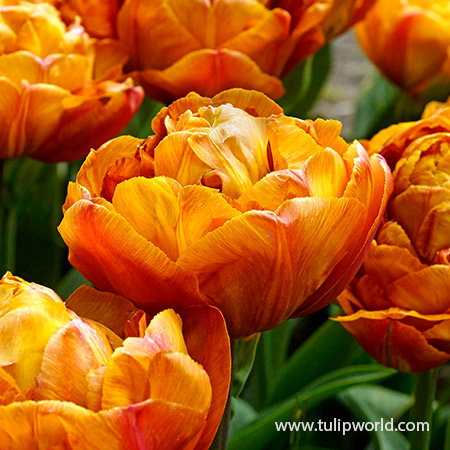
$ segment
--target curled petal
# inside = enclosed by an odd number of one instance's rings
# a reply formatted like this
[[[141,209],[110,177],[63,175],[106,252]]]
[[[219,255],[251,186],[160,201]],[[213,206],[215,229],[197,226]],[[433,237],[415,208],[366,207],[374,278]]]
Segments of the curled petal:
[[[228,50],[211,50],[205,49],[189,53],[167,68],[162,70],[148,69],[131,74],[144,88],[151,97],[164,102],[184,96],[191,91],[198,92],[203,95],[211,96],[220,91],[236,87],[258,90],[273,98],[280,98],[284,93],[284,87],[279,79],[265,73],[247,56],[239,52]]]

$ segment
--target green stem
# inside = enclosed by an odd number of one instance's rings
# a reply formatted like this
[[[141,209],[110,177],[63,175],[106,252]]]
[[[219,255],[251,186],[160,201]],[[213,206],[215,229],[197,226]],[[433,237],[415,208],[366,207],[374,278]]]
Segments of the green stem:
[[[234,343],[234,339],[230,339],[231,358],[232,362],[231,369],[231,377],[230,384],[227,401],[222,418],[221,422],[209,450],[226,450],[227,448],[229,430],[230,426],[231,416],[232,389],[233,383],[233,363]]]
[[[427,371],[416,374],[415,402],[410,412],[410,416],[409,420],[416,425],[416,431],[411,431],[409,437],[411,445],[411,449],[418,450],[429,450],[430,446],[431,431],[432,427],[433,403],[435,397],[437,369]],[[424,426],[423,430],[417,426],[419,422],[426,422],[428,425],[428,430]]]

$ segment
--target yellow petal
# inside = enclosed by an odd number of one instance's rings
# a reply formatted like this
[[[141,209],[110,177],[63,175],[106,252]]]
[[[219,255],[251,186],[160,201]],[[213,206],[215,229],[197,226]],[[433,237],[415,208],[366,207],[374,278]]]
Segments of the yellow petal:
[[[186,345],[184,339],[182,331],[182,322],[180,316],[170,309],[161,312],[154,316],[145,332],[145,336],[157,345],[161,351],[169,351],[187,353]]]
[[[268,122],[268,132],[271,152],[274,170],[291,169],[299,169],[307,159],[323,149],[307,132],[300,127],[300,121],[296,119],[284,116],[271,117]]]
[[[188,142],[191,133],[187,132],[174,132],[164,138],[155,149],[155,176],[166,176],[175,179],[183,186],[191,184],[199,184],[204,173],[210,170],[209,166],[200,160],[191,148]]]
[[[229,220],[239,215],[239,212],[232,207],[219,192],[202,186],[187,186],[180,191],[179,198],[179,203],[180,213],[177,225],[177,236],[178,246],[180,254],[208,233],[221,226]]]
[[[123,216],[137,232],[164,252],[174,262],[178,256],[178,249],[176,235],[176,229],[179,213],[178,191],[182,188],[177,182],[169,178],[163,177],[149,179],[138,177],[123,182],[117,186],[112,202],[117,212]]]
[[[37,381],[36,399],[57,400],[71,402],[86,407],[88,387],[86,376],[91,369],[95,369],[108,363],[112,350],[105,335],[91,325],[80,319],[74,319],[52,335],[45,349],[40,372]]]
[[[343,160],[339,154],[330,148],[327,148],[309,158],[301,169],[304,178],[309,188],[311,197],[341,197],[346,187],[348,179],[346,169]]]
[[[104,325],[121,337],[125,337],[125,329],[128,323],[138,314],[139,310],[128,300],[123,297],[109,293],[99,291],[91,287],[83,285],[79,288],[69,297],[65,303],[66,307],[72,310],[82,317],[91,319]]]
[[[241,209],[246,211],[245,204],[255,201],[264,209],[275,211],[285,200],[298,197],[306,197],[310,195],[310,190],[300,170],[278,170],[268,174],[249,189],[238,199],[238,204]]]

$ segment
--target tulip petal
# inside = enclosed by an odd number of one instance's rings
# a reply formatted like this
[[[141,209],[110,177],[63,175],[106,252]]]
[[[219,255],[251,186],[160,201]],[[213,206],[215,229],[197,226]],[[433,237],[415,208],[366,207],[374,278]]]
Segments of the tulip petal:
[[[450,308],[450,267],[442,265],[434,265],[426,268],[419,271],[410,273],[397,280],[386,287],[387,294],[394,305],[406,309],[411,309],[419,312],[423,314],[437,314]]]
[[[175,98],[180,98],[192,91],[198,92],[202,95],[211,96],[223,90],[238,87],[246,89],[253,89],[262,92],[272,98],[278,98],[285,92],[280,79],[265,73],[247,56],[239,52],[224,49],[220,50],[203,49],[186,54],[170,66],[163,70],[146,69],[131,75],[143,86],[149,96],[166,103]]]
[[[37,379],[36,400],[57,400],[71,402],[86,407],[87,401],[88,384],[86,377],[89,371],[108,363],[112,350],[106,337],[91,325],[80,319],[74,319],[54,333],[46,346],[39,375]]]
[[[258,2],[246,0],[219,2],[206,2],[202,1],[186,2],[182,0],[168,0],[167,2],[180,23],[185,28],[200,42],[203,47],[214,48],[223,44],[234,36],[239,35],[256,22],[270,15],[265,7]],[[227,27],[222,25],[227,23]]]
[[[291,169],[299,169],[308,158],[321,151],[323,151],[323,147],[316,142],[311,135],[301,128],[297,119],[284,116],[270,118],[268,122],[268,131],[272,161],[274,170]]]
[[[27,401],[14,403],[6,406],[0,406],[0,441],[4,449],[58,449],[73,448],[69,436],[71,428],[85,416],[89,416],[90,412],[81,407],[68,402],[50,401],[38,402]],[[90,447],[77,447],[81,449]]]
[[[416,246],[419,253],[430,262],[435,258],[437,251],[444,250],[450,247],[450,235],[449,231],[450,227],[450,200],[448,200],[439,204],[429,211],[421,225],[416,238]]]
[[[142,141],[140,139],[129,136],[121,136],[103,144],[98,150],[91,150],[83,164],[77,176],[77,183],[89,191],[91,197],[96,197],[101,195],[104,179],[110,168],[115,164],[118,159],[135,156],[139,145]],[[66,200],[65,210],[74,203],[69,197]]]
[[[390,203],[390,212],[393,219],[398,221],[407,233],[414,245],[419,238],[419,233],[422,225],[430,211],[441,203],[450,201],[450,191],[440,187],[418,186],[411,186],[393,199]],[[428,220],[428,224],[422,229],[423,236],[421,237],[423,250],[423,241],[426,237],[427,232],[433,233],[433,220],[438,227],[439,223],[439,208],[437,211],[437,217],[432,214]],[[440,237],[441,231],[436,237],[445,240],[447,233]],[[416,244],[415,248],[419,250]]]
[[[293,274],[294,278],[292,297],[293,304],[298,304],[297,313],[302,311],[309,306],[309,302],[301,304],[298,299],[307,299],[318,290],[325,281],[331,282],[329,276],[335,283],[349,267],[348,262],[352,261],[357,255],[364,243],[366,236],[361,227],[365,220],[365,208],[357,199],[333,198],[325,199],[319,198],[297,198],[285,202],[278,210],[278,215],[285,228],[292,267],[298,268]]]
[[[35,378],[39,373],[42,360],[42,353],[49,339],[55,331],[69,322],[70,318],[62,302],[58,303],[53,301],[26,301],[23,305],[4,314],[0,319],[0,333],[3,341],[9,344],[0,346],[0,366],[15,379],[20,390],[35,387]]]
[[[189,449],[192,441],[195,440],[204,423],[204,415],[190,408],[161,401],[150,400],[145,402],[125,408],[116,408],[83,417],[82,420],[74,421],[70,431],[73,439],[80,449],[99,450],[104,450],[106,445],[108,450],[162,450],[169,449],[180,450]]]
[[[450,320],[446,319],[431,328],[430,328],[423,332],[424,335],[430,344],[442,351],[450,354]]]
[[[200,365],[192,360],[189,356],[183,353],[171,352],[159,352],[151,361],[149,371],[149,378],[150,398],[158,400],[163,400],[169,402],[186,406],[206,415],[211,403],[211,387],[208,375]]]
[[[184,339],[182,331],[182,322],[180,316],[170,309],[161,312],[154,316],[145,332],[145,337],[149,339],[159,347],[160,351],[169,351],[174,352],[187,353],[186,345]]]
[[[140,177],[136,177],[123,182],[117,186],[113,199],[113,205],[119,214],[124,217],[137,232],[164,252],[171,260],[175,261],[179,255],[176,236],[176,228],[179,215],[179,209],[178,194],[181,189],[180,185],[170,178],[160,177],[149,179]]]
[[[249,57],[256,62],[263,72],[270,73],[275,73],[280,47],[284,41],[288,38],[290,25],[290,15],[282,9],[276,8],[256,23],[256,25],[238,34],[231,35],[231,38],[219,46],[219,47],[244,53]],[[235,15],[240,14],[240,10],[235,7]],[[226,29],[229,27],[219,27],[219,29]]]
[[[219,310],[210,306],[194,306],[186,308],[183,312],[183,330],[189,354],[193,360],[201,364],[209,376],[212,389],[212,399],[205,426],[195,450],[209,448],[221,420],[227,400],[231,375],[231,360],[230,343],[224,318]]]
[[[128,300],[123,297],[106,292],[102,292],[88,286],[83,285],[79,288],[69,297],[65,303],[66,307],[72,310],[80,316],[87,319],[91,319],[102,324],[119,336],[125,338],[125,330],[127,326],[140,311]]]
[[[398,223],[393,221],[389,221],[384,224],[380,229],[377,234],[377,240],[378,244],[385,245],[394,245],[401,248],[407,249],[412,255],[417,256],[414,248],[408,236],[405,231]]]
[[[378,312],[367,312],[363,317],[354,316],[348,316],[348,320],[343,321],[346,317],[337,318],[350,334],[355,337],[366,352],[383,364],[401,371],[414,372],[428,370],[441,364],[450,359],[450,354],[445,353],[438,350],[428,343],[423,334],[415,328],[395,320],[389,319],[389,312],[377,311]],[[372,313],[372,318],[367,315]]]
[[[209,188],[201,186],[187,186],[180,191],[179,198],[179,203],[180,213],[177,226],[177,235],[178,247],[181,254],[189,247],[208,233],[220,227],[229,220],[241,214],[227,202],[222,194]]]
[[[256,117],[269,117],[272,115],[278,115],[283,113],[283,109],[278,104],[262,93],[257,91],[238,88],[234,88],[219,93],[212,98],[212,104],[215,106],[228,103],[232,104],[235,108],[239,108]]]
[[[371,247],[364,261],[364,268],[367,274],[374,278],[382,286],[386,286],[398,279],[412,272],[415,272],[425,268],[426,266],[420,262],[420,260],[414,256],[406,249],[394,246],[380,245]]]
[[[89,148],[99,146],[116,134],[128,123],[138,109],[143,99],[143,92],[141,88],[132,86],[131,79],[121,84],[107,81],[91,86],[91,90],[77,92],[78,96],[72,100],[77,100],[77,105],[64,110],[57,128],[42,144],[38,150],[32,154],[34,158],[48,162],[55,162],[60,160],[60,149],[63,141],[64,145],[64,160],[73,160],[85,155]],[[38,107],[36,111],[41,111],[43,107]],[[39,113],[39,119],[43,116]],[[39,125],[42,126],[41,119]]]
[[[191,184],[200,184],[200,181],[205,172],[209,171],[210,167],[198,158],[191,148],[188,142],[191,133],[187,132],[174,132],[167,136],[161,141],[155,149],[155,176],[166,176],[174,179],[183,186]]]
[[[117,20],[118,33],[120,41],[124,42],[130,48],[131,58],[134,67],[140,69],[152,68],[161,69],[171,65],[188,53],[200,49],[201,45],[198,41],[185,27],[181,25],[172,9],[167,5],[168,1],[162,2],[158,0],[132,1],[126,0],[120,9]],[[155,42],[159,43],[156,47],[151,44]],[[153,51],[148,51],[150,43]]]
[[[267,154],[267,138],[265,122],[260,118],[256,118],[227,105],[218,108],[214,118],[220,122],[208,133],[196,133],[191,135],[188,141],[195,154],[204,162],[212,168],[215,175],[219,176],[222,182],[222,192],[233,198],[237,198],[261,178],[269,172],[269,164]]]
[[[301,169],[300,169],[306,182],[309,187],[311,197],[334,197],[338,198],[342,196],[348,182],[346,168],[341,156],[331,148],[327,148],[309,158]]]
[[[279,170],[268,174],[249,189],[238,199],[238,205],[244,212],[246,209],[246,204],[255,201],[264,209],[275,211],[285,200],[298,197],[306,197],[310,195],[310,190],[305,180],[302,175],[301,171],[297,170]]]
[[[252,332],[272,328],[274,323],[278,323],[289,317],[288,302],[292,281],[292,272],[289,252],[283,230],[272,212],[251,212],[233,218],[192,245],[181,256],[176,263],[194,273],[198,278],[202,295],[210,304],[217,305],[226,318],[230,335],[234,337],[246,336]],[[264,298],[265,302],[260,307],[247,300],[250,299]]]
[[[137,307],[140,307],[152,315],[166,307],[172,307],[178,310],[188,304],[203,304],[204,302],[199,295],[196,278],[170,261],[164,253],[137,233],[124,218],[100,205],[96,205],[86,200],[81,200],[68,209],[58,229],[69,248],[69,259],[76,268],[100,290],[117,293],[133,301]]]

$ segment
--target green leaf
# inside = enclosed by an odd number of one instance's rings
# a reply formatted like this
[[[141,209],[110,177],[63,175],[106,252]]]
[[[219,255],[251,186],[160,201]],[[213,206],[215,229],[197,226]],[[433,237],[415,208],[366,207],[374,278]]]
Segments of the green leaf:
[[[232,405],[233,417],[231,421],[230,426],[229,437],[237,433],[241,429],[250,423],[256,420],[258,416],[258,413],[248,402],[241,398],[232,398]]]
[[[377,429],[371,432],[375,436],[380,450],[392,450],[390,449],[406,450],[410,448],[410,444],[404,435],[398,431],[395,431],[395,423],[393,430],[389,431],[385,429],[381,431],[381,420],[382,418],[385,426],[391,419],[395,420],[402,416],[411,406],[414,400],[411,396],[406,394],[397,392],[380,386],[370,386],[355,386],[339,394],[338,399],[345,404],[359,421],[378,423]]]
[[[356,120],[354,134],[358,140],[364,138],[369,139],[378,131],[392,124],[411,120],[415,120],[419,118],[424,106],[423,102],[414,99],[405,92],[378,73],[375,70],[372,75],[366,82],[362,92],[359,97],[356,107]]]
[[[395,374],[394,370],[388,369],[376,364],[369,365],[351,366],[326,374],[302,389],[296,395],[261,412],[257,421],[243,428],[229,439],[228,450],[238,450],[246,448],[254,450],[261,450],[281,432],[276,431],[275,422],[295,420],[304,415],[305,408],[312,408],[321,402],[352,386],[382,380]]]
[[[313,106],[326,80],[331,68],[331,55],[330,46],[327,44],[318,51],[296,66],[282,81],[286,89],[286,94],[277,102],[283,107],[285,114],[300,117],[305,117],[307,113]]]
[[[233,397],[237,397],[240,395],[253,367],[256,351],[260,337],[259,334],[248,340],[242,339],[238,339],[234,342],[233,355],[233,368],[232,393]]]
[[[341,325],[335,322],[327,321],[299,347],[299,348],[279,369],[272,383],[272,388],[269,395],[268,404],[276,403],[288,397],[298,391],[299,386],[304,386],[325,373],[354,362],[356,357],[362,353],[361,347]]]

